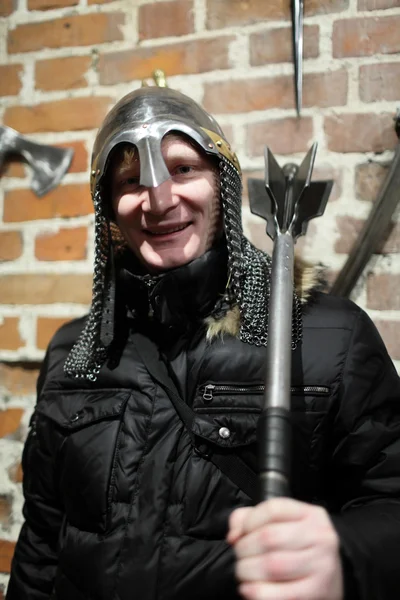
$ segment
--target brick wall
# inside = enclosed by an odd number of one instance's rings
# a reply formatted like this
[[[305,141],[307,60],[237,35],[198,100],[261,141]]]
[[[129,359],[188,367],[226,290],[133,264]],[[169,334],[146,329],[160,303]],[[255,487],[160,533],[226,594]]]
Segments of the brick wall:
[[[96,129],[109,107],[124,94],[137,86],[157,68],[165,69],[170,86],[187,93],[216,115],[238,153],[246,176],[263,173],[263,145],[268,144],[281,162],[299,161],[314,140],[319,141],[316,175],[335,178],[335,187],[324,218],[310,224],[308,237],[299,243],[299,249],[308,259],[324,262],[333,274],[339,270],[369,211],[385,176],[397,142],[392,119],[400,99],[400,0],[310,0],[306,2],[304,88],[302,119],[297,120],[294,109],[288,1],[240,0],[116,0],[3,0],[0,9],[0,119],[38,142],[74,148],[73,164],[59,187],[40,200],[29,189],[30,170],[19,164],[6,165],[1,182],[0,205],[0,508],[0,586],[5,586],[14,542],[22,521],[20,453],[34,402],[35,379],[48,340],[60,323],[84,313],[90,300],[93,216],[87,181],[90,151]],[[368,310],[382,333],[396,365],[400,367],[400,227],[398,214],[379,251],[371,260],[352,298]],[[244,211],[246,230],[256,244],[267,247],[263,224],[249,213],[246,199]]]

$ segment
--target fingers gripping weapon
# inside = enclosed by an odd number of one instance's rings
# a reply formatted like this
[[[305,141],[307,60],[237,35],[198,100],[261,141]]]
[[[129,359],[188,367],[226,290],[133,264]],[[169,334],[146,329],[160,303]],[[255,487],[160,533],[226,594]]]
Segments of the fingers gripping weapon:
[[[2,165],[7,155],[20,155],[30,165],[33,170],[33,175],[31,186],[37,196],[42,196],[55,187],[56,187],[70,166],[73,154],[73,149],[64,149],[33,142],[29,140],[11,128],[4,126],[0,126],[0,166]]]
[[[260,472],[260,500],[289,495],[290,429],[290,406],[292,331],[292,323],[294,264],[294,245],[298,237],[305,234],[309,220],[323,214],[333,183],[332,181],[318,182],[310,182],[316,152],[317,144],[314,144],[299,167],[293,164],[287,164],[281,169],[269,149],[265,148],[265,184],[261,180],[249,179],[250,208],[252,212],[267,221],[266,232],[274,242],[271,277],[271,290],[269,311],[265,398],[263,411],[259,422]]]

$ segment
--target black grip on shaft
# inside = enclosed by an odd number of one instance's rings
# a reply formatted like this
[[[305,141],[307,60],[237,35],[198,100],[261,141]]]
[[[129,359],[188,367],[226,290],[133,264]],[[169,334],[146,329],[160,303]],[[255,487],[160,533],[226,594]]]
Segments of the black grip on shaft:
[[[290,411],[282,408],[268,408],[261,414],[258,425],[259,455],[260,485],[259,494],[260,502],[274,497],[285,496],[289,496],[290,455],[291,447],[291,434]]]

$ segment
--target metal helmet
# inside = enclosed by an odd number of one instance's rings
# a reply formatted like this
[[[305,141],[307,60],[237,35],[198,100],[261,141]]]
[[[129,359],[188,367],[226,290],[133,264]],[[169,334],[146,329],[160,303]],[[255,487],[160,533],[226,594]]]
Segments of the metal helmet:
[[[228,258],[228,282],[225,296],[227,307],[237,305],[240,312],[240,340],[257,345],[266,345],[268,337],[267,325],[269,300],[270,257],[253,246],[243,235],[241,212],[241,176],[239,163],[217,122],[201,107],[186,95],[166,87],[142,87],[123,97],[108,114],[98,132],[92,153],[91,188],[95,212],[95,257],[92,302],[90,312],[83,330],[67,359],[64,368],[66,375],[95,380],[102,366],[112,352],[115,320],[114,310],[115,300],[114,238],[108,210],[103,194],[105,177],[112,152],[121,144],[133,144],[137,149],[139,156],[141,185],[154,188],[170,177],[161,152],[162,137],[172,132],[188,136],[208,155],[215,158],[219,169],[220,196]],[[299,319],[294,319],[294,340],[299,339]],[[221,318],[221,309],[216,307],[214,318]]]
[[[156,187],[168,179],[170,174],[165,164],[161,150],[161,142],[165,135],[172,132],[184,134],[197,143],[207,155],[214,157],[224,156],[236,169],[240,170],[238,159],[232,151],[220,127],[213,117],[187,96],[173,89],[162,87],[144,87],[130,93],[121,99],[108,114],[98,132],[94,145],[92,156],[91,185],[92,193],[105,173],[110,155],[119,144],[126,143],[132,144],[137,148],[140,164],[140,184],[147,187]]]

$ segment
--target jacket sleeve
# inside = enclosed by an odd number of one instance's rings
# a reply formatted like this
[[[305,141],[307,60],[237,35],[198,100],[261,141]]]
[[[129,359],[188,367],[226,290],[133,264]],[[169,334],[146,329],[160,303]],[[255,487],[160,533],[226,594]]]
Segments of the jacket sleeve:
[[[23,488],[25,501],[23,511],[25,522],[21,530],[12,562],[10,579],[6,596],[6,600],[47,600],[51,597],[57,564],[57,550],[59,534],[63,520],[63,510],[57,494],[54,463],[50,445],[46,442],[46,436],[42,430],[47,424],[38,425],[35,412],[31,418],[30,430],[25,445],[22,458],[23,474]],[[45,374],[47,360],[45,359],[38,382],[38,398]]]
[[[333,442],[330,455],[329,481],[332,519],[340,537],[344,562],[346,600],[398,600],[400,591],[400,381],[377,330],[364,311],[360,311],[352,335],[341,376],[337,382],[338,398],[333,425]]]

